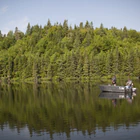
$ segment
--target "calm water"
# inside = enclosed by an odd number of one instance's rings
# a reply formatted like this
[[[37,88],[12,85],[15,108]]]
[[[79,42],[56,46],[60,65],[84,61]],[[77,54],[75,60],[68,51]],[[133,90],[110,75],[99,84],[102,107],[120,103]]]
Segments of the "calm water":
[[[24,140],[78,140],[101,139],[108,140],[109,138],[115,140],[119,139],[123,140],[128,139],[140,140],[140,81],[134,81],[134,85],[137,87],[137,91],[136,95],[131,98],[116,99],[115,102],[111,99],[99,97],[100,92],[99,88],[99,84],[95,85],[88,83],[81,84],[77,83],[60,83],[54,84],[50,83],[46,84],[36,85],[29,84],[0,85],[0,140],[9,140],[13,139]]]

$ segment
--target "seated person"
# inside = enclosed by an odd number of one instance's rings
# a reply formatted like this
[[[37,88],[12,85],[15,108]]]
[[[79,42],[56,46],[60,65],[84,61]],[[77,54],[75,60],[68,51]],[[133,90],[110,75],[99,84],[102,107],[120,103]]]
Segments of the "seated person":
[[[112,85],[116,86],[116,76],[113,76],[112,81]]]
[[[133,85],[132,80],[128,79],[128,81],[126,83],[126,88],[132,88]]]

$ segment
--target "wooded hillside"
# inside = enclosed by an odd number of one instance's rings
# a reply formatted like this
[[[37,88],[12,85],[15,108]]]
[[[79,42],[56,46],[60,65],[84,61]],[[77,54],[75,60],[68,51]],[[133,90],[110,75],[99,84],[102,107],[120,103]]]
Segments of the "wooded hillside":
[[[129,75],[138,76],[140,75],[140,32],[130,29],[128,30],[126,26],[122,29],[118,29],[114,27],[110,29],[106,28],[105,29],[102,23],[99,28],[94,28],[93,23],[87,21],[84,25],[82,22],[77,26],[72,27],[68,25],[68,21],[66,19],[62,25],[58,23],[52,25],[49,19],[47,23],[44,27],[37,25],[31,26],[29,22],[27,27],[26,34],[18,30],[18,27],[16,27],[14,32],[10,30],[7,35],[2,35],[0,31],[0,75],[1,81],[6,80],[21,80],[25,81],[28,80],[35,81],[60,80],[70,79],[73,80],[92,80],[96,79],[100,77],[104,77],[111,76],[115,74],[125,76]]]

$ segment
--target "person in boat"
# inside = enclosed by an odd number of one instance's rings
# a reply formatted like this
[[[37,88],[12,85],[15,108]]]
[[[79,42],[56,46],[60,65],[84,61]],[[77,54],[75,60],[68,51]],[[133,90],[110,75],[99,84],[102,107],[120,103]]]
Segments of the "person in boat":
[[[116,77],[115,74],[112,78],[112,85],[116,86]]]
[[[128,79],[126,83],[126,88],[132,88],[133,87],[133,83],[132,80]]]

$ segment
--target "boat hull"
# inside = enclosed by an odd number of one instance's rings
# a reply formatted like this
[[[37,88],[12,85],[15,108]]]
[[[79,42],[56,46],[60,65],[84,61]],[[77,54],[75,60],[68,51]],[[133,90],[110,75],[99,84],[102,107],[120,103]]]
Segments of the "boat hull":
[[[106,85],[100,85],[100,90],[103,92],[113,92],[114,93],[115,92],[120,93],[124,93],[126,89],[125,86],[112,86],[108,85],[110,86]]]

